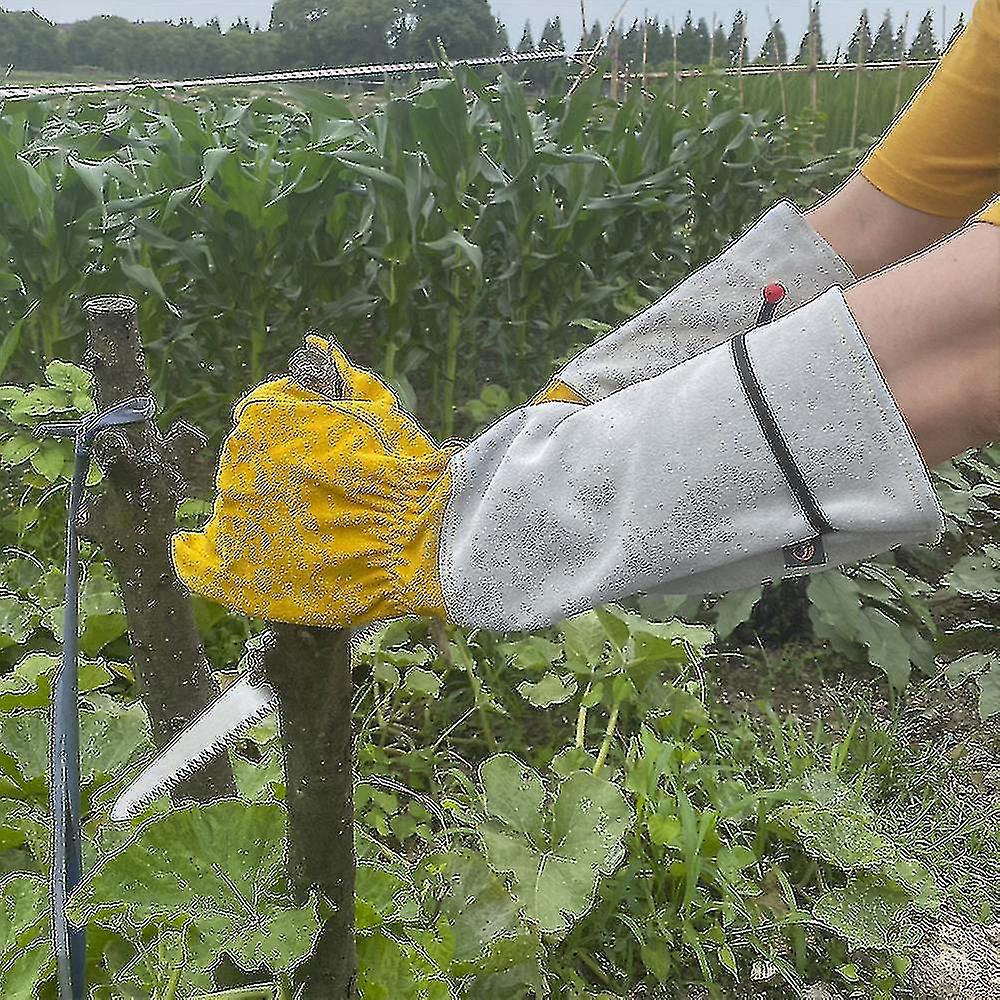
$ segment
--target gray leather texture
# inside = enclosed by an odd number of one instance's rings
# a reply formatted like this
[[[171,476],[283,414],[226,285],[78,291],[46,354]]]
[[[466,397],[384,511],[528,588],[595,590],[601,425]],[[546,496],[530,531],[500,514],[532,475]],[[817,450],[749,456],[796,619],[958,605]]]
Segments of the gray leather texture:
[[[764,285],[782,282],[788,294],[775,313],[776,317],[792,311],[833,286],[847,287],[856,280],[851,270],[826,241],[815,232],[791,203],[784,201],[776,204],[718,257],[680,282],[652,305],[577,355],[555,376],[591,402],[636,382],[656,375],[754,326],[761,303]]]
[[[641,592],[723,592],[794,574],[785,568],[782,548],[813,536],[738,379],[732,346],[727,342],[587,406],[558,402],[527,406],[507,414],[451,459],[452,493],[446,510],[439,558],[445,601],[451,619],[463,625],[527,630],[549,625],[569,615]],[[838,287],[746,337],[748,358],[778,427],[808,487],[834,531],[824,537],[828,566],[858,560],[900,544],[936,540],[943,528],[942,513],[921,456]]]

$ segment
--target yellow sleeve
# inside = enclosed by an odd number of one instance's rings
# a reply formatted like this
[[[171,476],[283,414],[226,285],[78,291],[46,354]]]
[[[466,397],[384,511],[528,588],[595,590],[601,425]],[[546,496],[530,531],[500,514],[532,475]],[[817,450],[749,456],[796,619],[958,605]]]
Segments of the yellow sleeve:
[[[966,220],[1000,192],[1000,0],[977,0],[968,25],[948,50],[937,67],[863,163],[860,172],[870,183],[901,204],[934,215]],[[995,200],[978,218],[1000,225],[1000,200]]]
[[[992,202],[988,208],[977,217],[977,221],[981,221],[988,222],[992,224],[1000,226],[1000,197]]]

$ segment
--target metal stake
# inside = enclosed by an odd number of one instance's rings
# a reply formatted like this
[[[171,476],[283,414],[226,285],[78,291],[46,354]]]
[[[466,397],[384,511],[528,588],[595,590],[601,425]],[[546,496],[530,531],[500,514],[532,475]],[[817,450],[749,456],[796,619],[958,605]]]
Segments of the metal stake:
[[[70,925],[66,911],[69,896],[80,880],[82,872],[81,830],[82,821],[78,679],[79,556],[77,520],[86,480],[93,443],[99,433],[106,428],[145,421],[155,412],[155,401],[149,396],[128,400],[77,422],[41,424],[35,428],[36,435],[74,438],[74,468],[68,504],[64,629],[62,660],[53,685],[50,761],[51,806],[53,819],[51,891],[53,912],[52,921],[60,1000],[85,1000],[86,929]]]

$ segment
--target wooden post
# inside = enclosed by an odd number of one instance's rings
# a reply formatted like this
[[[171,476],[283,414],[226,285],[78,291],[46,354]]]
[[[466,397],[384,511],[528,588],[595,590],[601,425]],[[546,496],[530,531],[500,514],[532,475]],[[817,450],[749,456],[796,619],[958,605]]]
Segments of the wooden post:
[[[901,51],[899,54],[899,65],[897,73],[897,82],[893,117],[895,118],[899,113],[901,105],[901,94],[903,78],[905,71],[907,55],[907,48],[906,43],[908,31],[908,25],[909,11],[907,10],[904,16],[903,32],[901,38]]]
[[[863,75],[867,55],[862,36],[859,40],[858,63],[855,72],[855,83],[851,130],[849,146],[854,147],[856,142],[861,90],[861,80]]]
[[[779,88],[781,98],[782,110],[782,116],[787,122],[787,105],[786,92],[784,82],[784,73],[776,42],[776,23],[771,15],[769,7],[766,7],[766,11],[771,27],[770,31],[772,54],[777,68]]]
[[[128,620],[130,647],[143,700],[150,717],[154,744],[163,747],[218,696],[195,623],[190,599],[174,578],[168,542],[176,527],[176,506],[186,492],[186,465],[205,440],[192,426],[176,424],[164,439],[154,422],[127,426],[102,435],[95,444],[94,454],[105,473],[104,490],[84,510],[79,532],[97,544],[112,566],[121,589]],[[137,321],[136,301],[119,295],[87,300],[84,307],[88,321],[87,348],[83,363],[93,372],[95,401],[99,410],[150,391]],[[177,787],[174,798],[204,802],[236,792],[228,759],[222,754]]]
[[[619,58],[620,54],[619,43],[619,38],[617,28],[613,28],[611,33],[612,51],[611,99],[615,101],[619,100],[619,83],[620,65]]]
[[[815,114],[818,108],[818,55],[816,43],[816,34],[814,28],[814,0],[809,0],[808,38],[809,56],[810,100],[812,110]]]
[[[738,80],[740,103],[741,107],[745,105],[744,96],[743,65],[743,56],[746,40],[746,27],[747,13],[745,10],[741,19],[741,33],[739,45],[738,60],[737,68],[738,72]]]
[[[354,764],[351,705],[351,649],[347,630],[273,626],[279,640],[264,660],[267,676],[279,697],[279,721],[284,753],[288,823],[288,871],[297,902],[304,905],[312,889],[318,889],[333,903],[334,913],[324,922],[314,953],[295,977],[302,980],[301,1000],[355,1000],[357,968],[354,925],[355,868],[353,788]]]
[[[647,85],[647,65],[648,43],[648,15],[644,14],[644,19],[642,43],[642,80],[641,84],[643,97],[645,97]]]
[[[678,65],[677,61],[677,37],[675,19],[671,17],[672,37],[672,103],[675,108],[677,104]]]

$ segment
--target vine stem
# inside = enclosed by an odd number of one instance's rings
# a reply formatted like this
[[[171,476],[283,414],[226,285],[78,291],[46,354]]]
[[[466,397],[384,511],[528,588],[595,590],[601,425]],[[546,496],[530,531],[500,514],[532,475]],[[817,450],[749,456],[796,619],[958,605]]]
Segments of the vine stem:
[[[465,638],[458,629],[454,629],[451,633],[460,652],[464,667],[468,675],[474,696],[475,706],[480,718],[484,733],[492,748],[496,750],[498,746],[487,714],[483,706],[481,698],[481,682],[474,669],[471,654],[468,648]]]
[[[451,302],[448,313],[448,320],[445,359],[445,383],[442,395],[442,435],[446,440],[452,436],[454,420],[455,384],[457,373],[458,349],[462,331],[461,326],[461,316],[457,304],[461,288],[460,276],[457,271],[451,277]]]
[[[578,712],[575,745],[577,749],[583,750],[585,746],[585,730],[588,710],[587,707],[581,704]],[[584,696],[591,690],[589,684]]]
[[[598,774],[607,756],[616,728],[619,713],[620,703],[616,701],[612,707],[604,737],[596,760],[592,772],[594,775]]]
[[[258,986],[256,987],[240,988],[198,996],[195,1000],[274,1000],[274,992],[271,986]]]
[[[581,949],[576,951],[576,957],[580,959],[587,967],[604,985],[609,987],[614,986],[614,983],[597,963],[595,959],[586,951]]]

